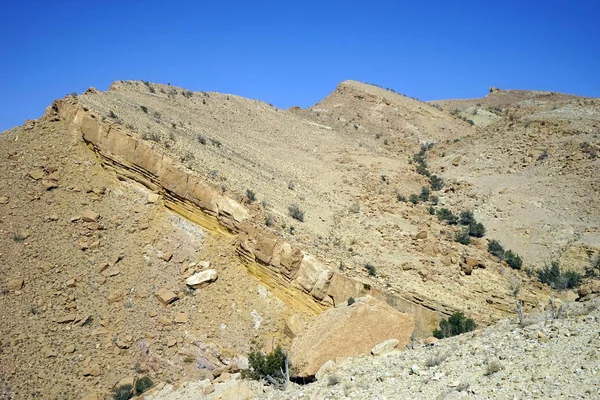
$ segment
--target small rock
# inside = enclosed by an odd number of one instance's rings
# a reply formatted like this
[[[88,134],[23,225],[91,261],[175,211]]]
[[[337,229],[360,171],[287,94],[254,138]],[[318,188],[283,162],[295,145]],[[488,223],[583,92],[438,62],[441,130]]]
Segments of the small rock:
[[[159,300],[162,304],[167,305],[179,299],[179,298],[175,293],[170,290],[165,288],[161,288],[155,295]]]
[[[76,282],[75,279],[71,279],[66,282],[67,287],[72,288],[76,286]]]
[[[83,376],[92,376],[96,377],[100,375],[101,373],[100,368],[97,364],[93,364],[83,368],[82,372]]]
[[[172,259],[173,255],[173,253],[169,252],[164,252],[162,257],[164,261],[168,262]]]
[[[123,297],[123,293],[119,292],[110,293],[107,299],[109,302],[110,303],[114,303],[120,301]]]
[[[159,195],[156,193],[149,193],[147,197],[147,203],[149,204],[153,204],[157,202],[159,198]]]
[[[123,349],[128,349],[130,347],[128,343],[120,340],[115,343],[118,348]]]
[[[114,386],[120,387],[119,386],[127,385],[129,385],[133,386],[135,382],[135,377],[133,376],[128,376],[123,378]]]
[[[22,289],[24,285],[24,279],[20,278],[16,279],[14,279],[8,282],[8,289],[13,291],[17,291]]]
[[[74,353],[75,349],[75,347],[72,343],[71,345],[68,345],[65,349],[65,353]]]
[[[212,384],[208,384],[208,385],[204,387],[203,391],[204,395],[208,395],[214,392],[215,390],[214,385]]]
[[[0,196],[0,204],[7,204],[9,201],[9,197],[4,196]]]
[[[75,321],[76,317],[74,314],[68,314],[68,315],[61,317],[56,320],[56,322],[61,324],[65,323],[69,323]]]
[[[210,261],[200,261],[198,264],[199,268],[201,269],[205,269],[209,268],[211,264]]]
[[[58,187],[58,183],[54,180],[50,180],[44,179],[42,180],[42,184],[47,191],[54,189]]]
[[[160,316],[158,320],[159,323],[165,326],[169,326],[172,325],[172,321],[166,317],[164,316]]]
[[[425,231],[420,231],[420,233],[419,231],[415,237],[417,239],[426,239],[427,237],[427,232]]]
[[[186,285],[196,289],[200,288],[209,284],[213,282],[218,279],[218,274],[216,270],[213,269],[209,269],[204,271],[199,272],[186,279]]]
[[[100,215],[97,213],[91,210],[85,210],[82,215],[81,217],[83,221],[88,222],[95,222],[99,220],[100,219]]]
[[[37,170],[30,171],[28,175],[33,179],[37,181],[37,180],[41,179],[45,175],[44,171],[40,169],[35,169]]]
[[[173,338],[171,338],[167,340],[167,347],[170,347],[168,348],[175,346],[177,344],[177,340]]]
[[[176,323],[182,324],[188,322],[188,317],[187,313],[183,312],[179,312],[175,318],[174,321]]]
[[[399,340],[395,339],[389,339],[375,346],[371,349],[371,354],[375,355],[379,355],[391,352],[397,348],[399,344]]]

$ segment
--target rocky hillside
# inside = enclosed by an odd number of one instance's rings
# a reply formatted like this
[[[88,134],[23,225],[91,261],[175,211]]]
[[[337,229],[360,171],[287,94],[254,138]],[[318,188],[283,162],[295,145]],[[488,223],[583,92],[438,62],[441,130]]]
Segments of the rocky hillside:
[[[373,86],[351,81],[342,82],[332,94],[312,108],[281,110],[264,103],[232,95],[198,92],[149,82],[118,81],[106,93],[90,88],[84,94],[55,101],[41,119],[0,134],[0,227],[1,291],[0,357],[4,397],[102,398],[118,383],[149,375],[156,383],[206,378],[221,383],[246,366],[250,348],[269,350],[277,343],[289,348],[328,324],[328,318],[346,333],[343,323],[354,319],[348,299],[370,296],[371,308],[385,310],[377,324],[398,313],[403,321],[399,341],[426,340],[442,318],[460,310],[483,326],[515,314],[514,281],[522,282],[519,298],[526,313],[543,309],[554,292],[531,272],[545,261],[560,260],[564,268],[583,270],[598,252],[598,206],[593,197],[598,185],[597,107],[594,100],[551,94],[554,110],[536,94],[509,95],[500,113],[485,101],[505,94],[494,92],[476,104],[456,102],[431,105]],[[459,243],[462,226],[440,218],[445,207],[457,214],[471,209],[487,231]],[[487,251],[491,238],[522,255],[525,267],[517,271]],[[598,282],[589,278],[578,293],[570,292],[563,298],[588,298],[600,291]],[[495,113],[494,119],[472,124],[462,118],[473,107]],[[354,354],[365,352],[360,339]],[[430,174],[442,178],[435,188]]]

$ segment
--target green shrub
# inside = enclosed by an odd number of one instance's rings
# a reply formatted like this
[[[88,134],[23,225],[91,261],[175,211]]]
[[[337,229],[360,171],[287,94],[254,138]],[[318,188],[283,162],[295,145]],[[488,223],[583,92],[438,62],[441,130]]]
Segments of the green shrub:
[[[431,189],[434,191],[436,191],[440,190],[444,187],[444,183],[442,178],[441,178],[436,175],[431,175],[430,178]]]
[[[407,200],[405,196],[398,193],[396,195],[397,201],[402,202],[406,202]]]
[[[409,197],[409,201],[413,204],[417,204],[419,201],[419,196],[416,194],[411,194]]]
[[[476,328],[476,324],[473,319],[465,317],[462,312],[455,313],[447,319],[441,319],[439,326],[441,328],[433,330],[433,336],[439,339],[447,338],[453,336],[472,331]]]
[[[471,241],[470,240],[469,232],[467,229],[463,229],[463,230],[455,235],[455,241],[464,245],[469,245]]]
[[[376,268],[372,265],[367,263],[365,266],[365,268],[370,276],[376,276]]]
[[[430,190],[428,187],[424,186],[421,188],[421,192],[419,196],[419,199],[424,202],[429,201],[430,195]]]
[[[118,119],[118,117],[115,112],[111,110],[109,113],[109,117],[112,119]]]
[[[148,376],[135,380],[135,395],[139,395],[145,392],[154,386],[154,384],[151,378]]]
[[[206,139],[203,135],[199,134],[197,134],[196,137],[196,139],[200,144],[205,145],[206,143]]]
[[[250,189],[247,189],[246,192],[246,196],[250,202],[254,202],[256,199],[256,195],[254,191]]]
[[[430,206],[428,210],[430,215],[435,215],[436,211],[434,207],[432,206]]]
[[[496,240],[491,240],[488,244],[488,252],[493,255],[497,257],[501,260],[504,259],[504,250],[500,243]]]
[[[437,205],[439,203],[439,199],[438,196],[430,196],[430,200],[433,205]]]
[[[468,229],[469,235],[475,237],[480,238],[484,236],[485,234],[485,228],[482,223],[474,222],[469,225]]]
[[[454,225],[458,224],[458,217],[452,213],[453,212],[446,208],[438,209],[436,213],[438,218],[441,221],[445,221],[450,225]]]
[[[555,261],[551,263],[551,265],[537,271],[538,279],[541,283],[547,284],[557,290],[571,289],[577,287],[581,282],[583,275],[573,271],[561,272],[560,266],[559,262]]]
[[[146,106],[142,105],[140,107],[143,112],[147,114],[148,112],[148,108]]]
[[[510,250],[508,250],[504,252],[504,258],[507,263],[511,268],[519,270],[522,266],[522,260],[520,256]]]
[[[285,375],[287,367],[289,370],[289,363],[288,358],[283,349],[279,344],[272,352],[266,355],[261,351],[257,349],[251,351],[248,357],[248,362],[249,368],[245,370],[242,370],[242,378],[246,378],[256,380],[266,380],[271,383],[273,383],[266,378],[269,377],[276,381],[283,381],[288,378]]]
[[[419,163],[416,169],[416,172],[424,176],[430,176],[430,173],[425,165]]]
[[[460,213],[460,224],[463,225],[469,225],[476,222],[473,212],[469,210],[465,210]]]
[[[114,400],[128,400],[132,398],[133,396],[133,389],[132,385],[128,384],[124,385],[121,385],[112,389],[112,396]]]
[[[274,221],[273,217],[270,215],[266,215],[265,218],[265,224],[266,226],[270,226],[273,225]]]
[[[304,216],[305,212],[300,208],[298,204],[293,204],[288,207],[288,209],[289,215],[293,218],[301,222],[305,221],[304,220]]]

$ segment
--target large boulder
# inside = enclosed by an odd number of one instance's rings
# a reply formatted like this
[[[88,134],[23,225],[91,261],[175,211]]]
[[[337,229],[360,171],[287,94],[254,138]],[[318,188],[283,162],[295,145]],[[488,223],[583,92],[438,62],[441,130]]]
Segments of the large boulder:
[[[349,357],[369,354],[373,346],[390,339],[398,339],[398,348],[402,349],[408,344],[415,325],[414,317],[410,314],[401,313],[384,302],[373,297],[367,296],[355,300],[352,305],[327,310],[311,321],[306,329],[301,332],[293,341],[290,355],[291,359],[293,376],[302,377],[314,376],[321,366],[330,360],[337,362]]]

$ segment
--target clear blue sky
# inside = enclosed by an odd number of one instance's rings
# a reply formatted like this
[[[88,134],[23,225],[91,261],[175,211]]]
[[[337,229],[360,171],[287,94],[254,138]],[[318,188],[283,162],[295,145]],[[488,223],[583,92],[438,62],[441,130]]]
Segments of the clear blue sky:
[[[600,0],[544,1],[342,1],[134,1],[4,0],[0,9],[0,131],[41,116],[52,100],[74,91],[79,93],[92,86],[105,91],[114,80],[138,79],[173,84],[192,90],[219,91],[262,100],[283,108],[294,105],[309,106],[326,96],[341,81],[351,79],[375,83],[424,100],[484,96],[488,87],[551,90],[600,98]]]

